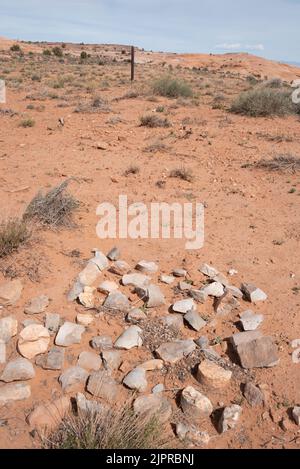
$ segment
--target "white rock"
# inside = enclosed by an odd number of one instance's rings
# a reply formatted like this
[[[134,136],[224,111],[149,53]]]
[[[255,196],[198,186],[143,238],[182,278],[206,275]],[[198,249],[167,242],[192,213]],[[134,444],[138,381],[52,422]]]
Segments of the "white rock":
[[[121,353],[119,350],[104,350],[101,355],[102,355],[103,364],[106,370],[118,370],[122,362],[122,358]]]
[[[0,406],[5,405],[11,402],[12,401],[16,401],[23,400],[29,398],[31,394],[31,390],[30,385],[23,383],[10,383],[2,386],[0,386]]]
[[[260,301],[264,301],[268,298],[267,297],[266,293],[261,290],[254,285],[250,284],[243,284],[241,289],[243,292],[246,300],[255,303]]]
[[[299,426],[300,424],[300,406],[295,406],[292,411],[292,415],[296,424]]]
[[[143,260],[139,262],[138,263],[135,268],[140,271],[144,273],[156,273],[158,270],[158,265],[153,262],[149,262],[147,261]]]
[[[117,261],[120,257],[121,254],[119,249],[116,247],[115,247],[111,249],[107,255],[107,258],[112,261]]]
[[[300,362],[300,348],[299,348],[295,350],[294,350],[292,354],[292,362],[295,364],[299,364]]]
[[[117,260],[109,269],[111,272],[121,276],[127,273],[130,269],[130,267],[128,263],[124,261],[120,260]]]
[[[203,264],[199,269],[200,272],[209,277],[212,278],[219,274],[219,271],[213,267],[208,265],[209,264]]]
[[[260,314],[255,314],[250,310],[246,310],[246,311],[240,314],[241,323],[243,327],[244,331],[251,331],[256,330],[263,321],[264,320],[264,316]]]
[[[95,263],[89,262],[86,266],[80,273],[78,276],[77,284],[78,286],[78,291],[79,291],[78,295],[79,297],[81,285],[86,286],[91,286],[98,278],[101,274],[101,272],[98,267]]]
[[[291,342],[291,346],[294,350],[296,348],[300,348],[300,339],[295,339]]]
[[[233,406],[225,407],[224,409],[221,417],[219,423],[219,432],[222,433],[235,428],[241,415],[242,409],[239,405],[231,405]]]
[[[17,279],[13,280],[6,281],[0,284],[0,306],[9,306],[14,304],[18,301],[21,296],[21,295],[23,288],[21,281]]]
[[[105,409],[104,405],[97,402],[97,401],[85,399],[87,398],[82,393],[78,392],[76,396],[76,404],[78,412],[90,414],[96,414],[101,412]]]
[[[172,274],[176,277],[186,277],[187,273],[188,272],[184,269],[178,268],[180,269],[174,269],[172,272]]]
[[[86,327],[90,325],[94,320],[95,319],[93,315],[90,313],[78,313],[76,317],[76,321],[77,323]]]
[[[30,359],[34,358],[36,355],[44,353],[47,351],[50,340],[50,336],[49,332],[45,327],[41,325],[34,324],[26,327],[21,331],[18,341],[18,350],[23,357]]]
[[[100,370],[102,366],[102,360],[100,356],[93,352],[89,351],[85,351],[81,352],[78,358],[77,365],[78,366],[85,369],[85,370],[96,371]]]
[[[212,296],[218,298],[224,295],[224,289],[223,285],[219,282],[215,282],[211,283],[202,288],[201,291],[208,295],[208,296]]]
[[[201,431],[196,429],[193,425],[187,425],[180,422],[176,424],[176,434],[181,441],[185,443],[187,443],[192,446],[203,446],[208,444],[210,440],[209,434],[205,431]]]
[[[123,384],[130,388],[131,389],[136,390],[140,392],[142,392],[146,391],[148,385],[146,377],[146,371],[142,368],[137,367],[131,371],[126,376],[123,380]]]
[[[88,286],[86,286],[83,292],[79,294],[79,300],[82,305],[87,308],[94,308],[95,299],[94,296],[94,289]]]
[[[118,290],[119,287],[117,283],[113,281],[109,281],[107,280],[103,282],[98,286],[98,289],[101,293],[108,294],[113,292],[114,291]]]
[[[136,324],[143,320],[144,320],[148,317],[147,316],[142,310],[138,308],[135,308],[129,312],[126,317],[126,321]]]
[[[120,387],[112,377],[109,371],[103,370],[93,372],[90,376],[88,380],[87,387],[87,391],[91,394],[95,396],[106,400],[109,402],[113,402],[117,399]]]
[[[105,308],[123,312],[128,312],[130,308],[130,304],[128,299],[125,295],[118,291],[114,291],[108,295],[103,304]]]
[[[4,341],[2,340],[0,340],[0,365],[5,363],[6,361],[6,345]]]
[[[55,344],[59,346],[63,346],[66,347],[74,344],[78,344],[81,342],[81,338],[82,334],[85,330],[85,327],[81,325],[70,322],[65,322],[60,328],[57,335],[55,339]]]
[[[5,343],[9,342],[9,340],[17,334],[18,323],[16,319],[12,316],[5,316],[7,317],[0,318],[0,340],[4,341]]]
[[[184,316],[185,321],[191,326],[194,330],[199,331],[204,327],[207,325],[206,321],[202,318],[198,312],[194,310],[190,310],[192,311],[188,311]]]
[[[166,275],[162,274],[160,277],[160,281],[163,283],[170,285],[171,284],[175,281],[175,277],[173,276]]]
[[[44,312],[45,310],[49,305],[49,300],[48,296],[44,295],[40,295],[40,296],[34,298],[30,300],[30,302],[26,305],[24,310],[25,314],[38,314]]]
[[[79,366],[75,366],[68,368],[59,378],[59,383],[61,384],[63,392],[73,392],[78,389],[78,387],[83,385],[84,386],[86,382],[89,375],[89,373],[84,369]]]
[[[145,414],[149,416],[154,415],[158,418],[161,423],[167,422],[170,418],[172,414],[172,406],[167,398],[160,394],[148,394],[150,395],[145,395],[138,397],[134,402],[133,407],[135,413],[140,415]]]
[[[165,388],[164,384],[162,383],[160,383],[156,385],[152,388],[152,393],[154,394],[158,394],[164,392]]]
[[[31,362],[25,358],[20,357],[7,363],[7,364],[2,373],[0,377],[0,381],[3,381],[7,383],[14,381],[23,381],[31,379],[35,377],[35,372],[33,366]]]
[[[92,338],[91,343],[92,348],[99,351],[108,350],[112,348],[113,346],[112,340],[110,336],[106,335],[100,335],[102,336],[97,336]]]
[[[175,363],[191,353],[195,350],[196,344],[191,340],[177,340],[175,341],[161,344],[159,348],[156,351],[156,355],[164,361],[168,363]]]
[[[61,322],[62,319],[60,315],[56,313],[46,313],[45,326],[49,331],[51,335],[52,332],[52,334],[57,332],[60,326]]]
[[[141,328],[135,325],[131,326],[121,334],[114,344],[115,348],[128,350],[135,347],[141,347],[142,345],[142,340],[141,336],[142,330]]]
[[[175,312],[185,314],[189,311],[195,309],[195,304],[193,299],[191,297],[190,299],[186,299],[178,301],[173,304],[172,309]]]
[[[151,279],[147,276],[139,273],[134,273],[130,274],[127,274],[123,275],[122,279],[122,283],[125,287],[126,286],[143,287],[147,285],[149,285]]]
[[[95,257],[91,259],[90,259],[89,263],[95,264],[98,268],[101,272],[109,267],[109,262],[107,258],[104,253],[101,252],[97,250],[95,252]]]
[[[228,274],[231,276],[237,275],[238,273],[239,272],[235,269],[232,268],[228,270]]]
[[[182,390],[181,397],[181,405],[183,412],[193,419],[201,418],[204,416],[210,416],[213,411],[213,407],[211,401],[205,396],[191,386],[189,386]]]

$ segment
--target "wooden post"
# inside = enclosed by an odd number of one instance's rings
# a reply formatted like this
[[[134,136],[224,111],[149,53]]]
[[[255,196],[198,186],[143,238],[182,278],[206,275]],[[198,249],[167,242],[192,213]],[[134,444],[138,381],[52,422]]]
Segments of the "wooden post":
[[[135,69],[135,50],[134,46],[131,46],[131,81],[134,81]]]

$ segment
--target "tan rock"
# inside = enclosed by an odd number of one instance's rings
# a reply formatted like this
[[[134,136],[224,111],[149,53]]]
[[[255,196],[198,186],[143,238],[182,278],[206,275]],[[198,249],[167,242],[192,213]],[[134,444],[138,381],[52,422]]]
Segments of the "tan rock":
[[[40,431],[51,430],[58,426],[64,417],[71,409],[70,400],[68,397],[64,396],[52,402],[48,402],[35,408],[29,415],[27,418],[27,422],[30,426],[32,428]]]
[[[31,394],[31,390],[30,385],[23,383],[11,383],[0,386],[0,407],[1,405],[5,405],[8,403],[12,401],[16,401],[23,400],[29,398]]]
[[[76,322],[81,325],[85,326],[85,327],[90,325],[94,320],[94,316],[92,314],[88,313],[78,313],[76,317]]]
[[[48,330],[44,326],[36,324],[32,324],[24,328],[20,333],[18,344],[18,350],[22,356],[26,358],[31,359],[37,355],[44,353],[47,351],[50,340],[50,335]]]
[[[0,340],[1,340],[5,343],[9,342],[9,340],[17,334],[18,323],[16,319],[12,316],[8,316],[6,317],[0,318]]]
[[[232,375],[232,371],[226,370],[222,367],[209,360],[205,359],[199,364],[197,372],[197,380],[202,384],[208,387],[215,388],[217,389],[226,387],[230,382]]]
[[[208,398],[191,386],[189,386],[182,390],[181,397],[180,401],[183,412],[190,418],[195,419],[205,417],[210,415],[213,411],[213,407],[211,402]]]
[[[13,280],[12,280],[4,282],[0,284],[0,305],[5,306],[7,306],[15,304],[19,299],[21,295],[23,287],[21,281],[17,279]]]
[[[139,364],[139,368],[143,368],[145,371],[149,371],[160,370],[163,368],[164,364],[163,360],[159,359],[153,359],[145,362],[140,365]]]

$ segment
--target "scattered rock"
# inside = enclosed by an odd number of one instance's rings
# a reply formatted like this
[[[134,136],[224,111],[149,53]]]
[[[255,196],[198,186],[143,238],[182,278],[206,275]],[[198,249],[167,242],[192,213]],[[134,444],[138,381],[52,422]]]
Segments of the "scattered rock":
[[[291,347],[294,349],[300,347],[300,339],[294,339],[291,343]]]
[[[197,344],[200,348],[201,349],[207,349],[209,346],[209,339],[205,336],[201,336],[200,338],[195,340],[196,346]]]
[[[116,348],[120,349],[124,349],[128,350],[135,347],[141,347],[142,345],[142,340],[141,336],[142,330],[141,328],[135,325],[134,325],[132,326],[131,326],[122,333],[116,341],[114,345]]]
[[[85,286],[83,292],[79,294],[79,300],[82,305],[87,308],[94,308],[95,301],[94,294],[94,288],[87,286]]]
[[[46,313],[45,327],[47,328],[51,335],[55,334],[58,330],[60,326],[61,322],[61,317],[59,314],[55,313]]]
[[[202,290],[191,289],[190,291],[189,289],[189,296],[193,298],[197,303],[198,303],[204,304],[208,297],[208,293]]]
[[[152,388],[152,393],[154,394],[158,394],[163,392],[165,389],[165,388],[164,384],[160,383],[156,385]]]
[[[40,295],[40,296],[34,298],[30,300],[30,302],[26,305],[24,310],[25,314],[39,314],[45,311],[45,310],[49,305],[49,300],[48,296],[44,295]]]
[[[119,391],[119,386],[114,379],[113,379],[108,371],[101,370],[95,372],[91,374],[88,380],[87,387],[88,392],[93,395],[99,398],[103,398],[109,402],[113,402],[117,399]]]
[[[109,270],[113,273],[117,275],[121,276],[125,274],[130,270],[130,266],[124,261],[120,260],[117,260],[110,268]]]
[[[183,316],[180,314],[171,314],[169,315],[161,318],[161,320],[162,324],[166,325],[171,328],[178,329],[178,330],[182,328],[184,324],[183,321]]]
[[[218,298],[222,297],[224,294],[224,289],[223,285],[219,282],[212,282],[201,289],[201,291],[208,295],[208,296],[212,296]]]
[[[156,273],[158,270],[158,265],[153,262],[148,262],[144,260],[143,260],[139,262],[138,263],[135,268],[140,271],[144,273],[151,273],[149,274]]]
[[[96,145],[97,149],[102,150],[107,150],[108,148],[108,147],[107,143],[103,142],[98,142]]]
[[[130,304],[128,299],[125,295],[118,291],[114,291],[108,295],[103,304],[104,307],[108,309],[116,310],[122,312],[128,312],[130,308]]]
[[[109,263],[107,257],[101,251],[95,250],[95,254],[94,258],[90,259],[89,264],[95,264],[98,268],[101,272],[109,267]]]
[[[278,364],[279,360],[277,347],[273,341],[271,337],[265,336],[267,337],[261,337],[248,342],[239,344],[237,347],[237,353],[239,357],[242,367],[248,369],[255,368],[272,367]]]
[[[50,336],[49,332],[45,327],[41,325],[34,324],[26,327],[21,331],[19,336],[18,343],[18,350],[23,357],[30,359],[34,358],[36,355],[40,354],[45,353],[48,347],[50,340]]]
[[[264,402],[264,395],[262,391],[256,386],[253,383],[249,382],[245,384],[245,385],[243,393],[248,403],[253,407],[259,406],[263,404]]]
[[[146,371],[149,371],[160,370],[163,368],[164,364],[163,360],[157,359],[151,359],[153,360],[149,360],[140,365],[138,366]]]
[[[73,392],[83,385],[85,385],[87,379],[89,375],[87,371],[79,366],[74,366],[69,368],[64,372],[64,373],[60,375],[59,379],[59,383],[60,383],[64,392]]]
[[[175,363],[177,362],[194,351],[197,345],[191,340],[177,340],[173,342],[163,343],[156,351],[157,356],[167,363]]]
[[[67,321],[61,326],[55,339],[55,344],[59,346],[63,346],[66,347],[74,344],[78,344],[81,342],[81,338],[82,334],[85,330],[84,326],[70,322]]]
[[[184,281],[180,281],[178,285],[179,290],[183,292],[187,292],[192,289],[192,285],[191,284]]]
[[[260,301],[264,301],[267,299],[267,295],[263,291],[252,284],[242,284],[242,285],[241,289],[244,294],[245,299],[250,302],[255,303]]]
[[[177,268],[179,269],[174,269],[172,272],[173,276],[177,277],[181,277],[185,278],[187,275],[187,271],[185,269]]]
[[[122,284],[125,286],[133,286],[139,288],[141,288],[147,285],[149,285],[151,279],[147,276],[139,273],[134,273],[130,274],[127,274],[123,275],[122,280]]]
[[[78,366],[85,369],[85,370],[94,371],[99,371],[102,366],[102,361],[100,356],[93,352],[88,351],[85,351],[81,352],[78,358],[77,366]]]
[[[194,330],[199,331],[208,324],[205,322],[207,321],[203,320],[203,319],[197,311],[193,310],[192,310],[188,312],[184,315],[185,322],[186,321]]]
[[[112,370],[118,370],[122,362],[122,358],[121,354],[119,350],[104,350],[102,353],[102,358],[105,369]]]
[[[6,317],[0,318],[0,338],[4,343],[8,343],[12,337],[14,337],[17,333],[18,323],[16,319],[12,316],[8,316]]]
[[[133,406],[135,414],[146,414],[149,416],[155,415],[161,423],[167,422],[170,418],[172,414],[172,408],[170,403],[167,398],[159,394],[151,394],[147,395],[141,396],[134,400]]]
[[[237,275],[238,273],[239,272],[235,269],[232,268],[228,270],[228,274],[231,276]]]
[[[83,393],[78,392],[76,396],[76,401],[77,411],[82,413],[86,413],[90,415],[99,413],[103,411],[105,407],[104,405],[99,403],[99,402],[92,400],[87,400]]]
[[[184,443],[189,445],[190,446],[204,446],[208,444],[210,440],[209,434],[205,431],[200,431],[196,429],[193,425],[187,425],[180,422],[176,424],[176,434],[180,440]]]
[[[31,428],[37,430],[41,432],[54,430],[61,422],[64,417],[71,409],[70,399],[65,396],[48,403],[38,406],[27,416],[27,422]]]
[[[142,392],[146,391],[148,385],[146,377],[146,373],[145,369],[138,367],[136,368],[135,368],[131,371],[127,375],[123,380],[123,384],[127,386],[128,388]]]
[[[296,349],[292,354],[292,362],[295,364],[299,364],[300,362],[300,348]]]
[[[189,417],[193,419],[201,418],[206,416],[210,416],[213,411],[213,407],[211,401],[205,396],[191,386],[189,386],[182,390],[181,397],[180,401],[183,412]]]
[[[241,323],[244,330],[245,331],[251,331],[256,330],[263,321],[264,320],[264,316],[260,314],[254,314],[251,310],[247,310],[241,314],[240,315]]]
[[[15,280],[6,281],[0,284],[0,306],[8,306],[13,305],[18,301],[21,296],[21,295],[23,288],[21,281],[17,279],[13,279]]]
[[[300,424],[300,408],[299,406],[295,406],[292,410],[292,415],[295,422],[299,427]]]
[[[64,349],[59,348],[60,347],[55,347],[55,346],[51,348],[47,354],[38,356],[36,359],[36,364],[47,370],[60,370],[63,368],[64,362]]]
[[[239,332],[234,334],[230,339],[234,347],[237,347],[238,345],[245,344],[261,337],[262,337],[262,333],[259,331],[250,331],[246,332]]]
[[[175,312],[183,314],[186,314],[187,312],[195,309],[195,304],[193,299],[191,298],[189,299],[185,299],[178,301],[177,302],[173,304],[172,309]]]
[[[81,285],[82,285],[84,289],[85,286],[91,286],[98,278],[101,274],[101,272],[97,265],[93,262],[89,262],[86,266],[80,273],[78,277],[77,283],[77,287],[76,292],[79,291],[78,296],[77,294],[78,297],[81,292],[79,290]],[[73,290],[74,292],[74,288],[73,286]]]
[[[92,338],[91,343],[92,348],[98,351],[101,351],[110,349],[113,347],[113,343],[111,337],[107,335],[100,335],[102,336],[97,336]]]
[[[224,409],[221,416],[218,427],[220,433],[223,433],[231,429],[235,428],[241,415],[242,409],[239,405],[231,405],[233,406],[225,407]]]
[[[209,264],[203,264],[199,269],[200,272],[206,276],[210,277],[211,278],[216,277],[214,276],[218,275],[219,271],[213,267],[208,265]]]
[[[78,313],[76,317],[76,321],[78,325],[79,324],[86,327],[90,325],[94,320],[95,319],[93,315],[90,313]]]
[[[139,287],[135,289],[136,292],[140,298],[144,300],[144,301],[147,305],[147,307],[152,308],[159,307],[165,304],[165,298],[162,292],[158,286],[151,284],[149,286]]]
[[[111,249],[107,255],[107,258],[112,261],[117,261],[120,257],[121,254],[119,249],[116,247],[115,247]]]
[[[70,290],[67,295],[67,301],[71,302],[75,301],[78,297],[80,293],[82,293],[84,289],[84,285],[77,279]],[[98,275],[98,272],[96,272],[96,279]]]
[[[230,293],[234,298],[241,299],[243,298],[243,292],[238,288],[234,286],[226,286],[226,291]]]
[[[197,375],[196,377],[199,382],[205,386],[216,389],[221,389],[227,386],[231,379],[233,373],[229,370],[225,370],[224,368],[209,360],[205,359],[199,365],[197,371]]]
[[[136,324],[143,320],[144,320],[148,317],[147,316],[142,310],[138,308],[135,308],[129,312],[126,317],[126,320],[131,323]]]
[[[175,280],[174,276],[171,276],[162,274],[160,277],[160,281],[163,283],[168,284],[166,285],[171,285]]]
[[[29,398],[31,394],[31,390],[30,385],[23,383],[11,383],[0,386],[0,406],[5,405],[12,401],[16,401],[23,400]]]
[[[20,357],[7,363],[7,364],[2,373],[0,377],[0,381],[3,381],[7,383],[15,381],[23,381],[31,379],[35,377],[35,372],[33,366],[31,362],[25,358]]]
[[[229,281],[226,276],[223,275],[225,274],[219,273],[213,277],[212,280],[220,283],[225,287],[229,286]]]
[[[0,340],[0,365],[5,363],[6,361],[6,345],[4,341],[2,340]]]
[[[108,294],[118,290],[119,287],[117,283],[116,282],[105,280],[107,281],[102,282],[98,287],[98,289],[101,293]]]

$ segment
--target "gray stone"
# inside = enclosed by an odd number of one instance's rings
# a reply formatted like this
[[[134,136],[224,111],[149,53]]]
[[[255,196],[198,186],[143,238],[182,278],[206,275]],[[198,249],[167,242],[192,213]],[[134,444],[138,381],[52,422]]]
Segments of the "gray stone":
[[[77,279],[70,290],[67,295],[67,301],[72,302],[76,300],[83,291],[84,289],[84,285]],[[96,273],[96,279],[98,275],[98,274],[97,270]]]
[[[117,275],[121,276],[125,274],[130,270],[130,266],[124,261],[120,260],[117,260],[110,268],[109,270],[113,273]]]
[[[94,372],[90,375],[88,380],[87,387],[87,391],[91,394],[99,398],[105,399],[109,402],[113,402],[117,400],[120,388],[116,381],[111,377],[110,372],[102,370]]]
[[[208,359],[204,359],[198,366],[196,378],[202,385],[208,388],[217,389],[222,389],[229,385],[232,375],[232,371],[228,370]]]
[[[173,283],[175,280],[174,276],[166,275],[162,274],[160,277],[160,280],[161,282],[169,285]]]
[[[242,291],[246,300],[255,303],[260,301],[264,301],[267,299],[267,295],[263,291],[252,284],[243,284],[241,288]]]
[[[55,334],[58,330],[61,324],[62,320],[61,316],[57,313],[48,313],[50,312],[46,313],[45,326],[49,331],[51,335]]]
[[[135,290],[139,297],[144,300],[144,301],[147,305],[147,307],[152,308],[161,307],[159,306],[165,305],[165,298],[162,292],[158,286],[153,284],[148,285],[150,286],[139,287]]]
[[[163,368],[164,364],[163,360],[157,359],[151,359],[147,361],[142,363],[139,367],[144,369],[145,371],[149,371],[160,370]]]
[[[5,363],[6,361],[6,345],[4,341],[2,340],[0,340],[0,365]]]
[[[2,386],[0,386],[0,407],[9,403],[13,401],[17,401],[22,400],[29,398],[31,394],[31,390],[30,385],[29,385],[25,383],[10,383]]]
[[[114,291],[108,295],[103,304],[105,308],[122,312],[128,312],[130,308],[130,304],[128,299],[125,295],[118,291]]]
[[[35,319],[27,319],[23,321],[22,320],[22,325],[24,328],[30,325],[35,324],[40,324],[40,321],[39,321]]]
[[[107,258],[112,261],[117,261],[120,257],[121,254],[119,249],[116,247],[115,247],[111,249],[107,255]]]
[[[245,344],[261,337],[262,335],[263,334],[259,331],[249,331],[245,332],[239,332],[234,334],[230,339],[231,343],[232,341],[233,346],[237,347],[238,345]]]
[[[175,363],[177,362],[194,351],[197,345],[191,340],[177,340],[173,342],[163,343],[156,351],[157,356],[166,362],[171,363]]]
[[[98,287],[98,290],[102,293],[109,294],[113,292],[114,291],[118,290],[119,287],[117,283],[116,282],[105,280],[107,281],[102,282]]]
[[[101,272],[109,267],[109,263],[107,257],[100,251],[97,250],[96,249],[94,258],[90,259],[89,264],[95,264],[98,268]]]
[[[175,314],[175,313],[161,318],[161,322],[169,327],[176,329],[181,329],[183,326],[183,316],[180,314]]]
[[[156,273],[158,270],[158,265],[153,262],[150,262],[143,260],[139,262],[138,263],[135,268],[140,271],[144,273],[151,273],[149,274]]]
[[[236,298],[229,292],[225,289],[225,296],[219,298],[215,298],[214,303],[214,309],[217,316],[225,317],[226,316],[230,314],[233,310],[239,308],[240,304]]]
[[[186,277],[187,275],[187,271],[185,269],[179,268],[178,269],[174,269],[172,272],[172,274],[176,277]]]
[[[79,273],[77,281],[78,291],[80,285],[83,285],[83,289],[86,286],[90,286],[98,279],[101,274],[101,270],[98,267],[94,262],[89,262],[83,270]],[[79,292],[78,295],[79,297]]]
[[[146,391],[148,385],[146,377],[146,371],[142,368],[137,367],[130,371],[123,380],[123,384],[129,388],[135,390],[139,391],[137,392],[142,392]]]
[[[191,326],[194,330],[199,331],[204,327],[207,325],[206,321],[202,318],[198,312],[194,310],[192,310],[187,313],[184,316],[185,321]]]
[[[96,401],[92,400],[88,400],[82,393],[78,392],[76,396],[76,401],[77,411],[82,413],[85,414],[85,413],[91,415],[95,414],[102,413],[106,407],[102,404]]]
[[[79,386],[80,387],[84,386],[89,375],[87,371],[84,369],[78,366],[75,366],[68,368],[64,373],[60,375],[59,379],[59,383],[60,383],[64,392],[73,392],[77,390]]]
[[[196,346],[197,344],[200,348],[201,349],[205,349],[209,347],[209,339],[205,336],[201,336],[201,337],[195,340]]]
[[[60,370],[63,368],[64,362],[64,357],[65,351],[63,351],[65,350],[55,346],[51,348],[47,354],[38,356],[36,360],[36,364],[47,370]]]
[[[2,373],[0,377],[0,381],[3,381],[7,383],[15,381],[23,381],[31,379],[35,377],[35,372],[33,366],[31,362],[25,358],[20,357],[7,363],[7,364]]]
[[[180,281],[178,285],[179,290],[185,292],[187,292],[192,289],[192,285],[191,284],[184,281]]]
[[[133,286],[139,288],[141,288],[147,285],[149,285],[151,278],[143,274],[139,273],[130,273],[132,274],[127,274],[123,275],[122,280],[122,284],[125,286]]]
[[[165,388],[164,384],[162,383],[160,383],[156,385],[152,388],[152,393],[154,394],[158,394],[164,392]]]
[[[113,343],[111,337],[107,335],[100,335],[102,336],[97,336],[92,338],[91,343],[92,348],[98,351],[101,351],[110,349],[113,347]]]
[[[131,323],[136,324],[143,320],[144,320],[148,317],[147,316],[142,310],[138,308],[135,308],[129,312],[126,317],[126,320]]]
[[[212,280],[213,280],[220,283],[225,287],[229,286],[229,281],[225,275],[221,273],[219,273],[213,277]]]
[[[61,326],[55,339],[55,344],[59,346],[63,346],[66,347],[74,344],[78,344],[81,342],[81,338],[82,334],[85,330],[85,327],[81,325],[66,321],[62,326]]]
[[[5,316],[7,317],[0,318],[0,338],[3,342],[8,343],[12,337],[14,337],[17,333],[18,323],[16,319],[12,316]]]
[[[195,309],[195,304],[192,298],[188,298],[190,299],[186,299],[180,300],[178,301],[173,304],[172,309],[173,311],[178,313],[185,314],[189,311]]]
[[[39,314],[45,311],[49,304],[49,300],[48,296],[44,295],[40,295],[30,300],[30,302],[26,305],[24,310],[25,314]]]
[[[88,351],[85,351],[81,352],[78,358],[77,365],[80,367],[90,371],[99,371],[102,366],[102,360],[100,356],[93,352]]]
[[[211,402],[208,398],[191,386],[189,386],[182,390],[180,401],[181,407],[183,411],[188,417],[192,419],[196,419],[201,418],[206,416],[210,416],[213,411],[213,406]]]
[[[243,343],[237,346],[237,353],[239,357],[242,367],[248,369],[255,368],[272,367],[278,364],[279,360],[277,347],[271,337],[266,336],[255,339],[249,342]]]
[[[202,431],[198,430],[195,426],[191,425],[187,425],[180,422],[176,424],[176,435],[178,436],[179,440],[186,444],[190,446],[196,446],[198,447],[205,446],[209,443],[210,439],[209,435],[206,431]]]
[[[8,306],[13,305],[18,301],[21,296],[21,295],[23,288],[21,281],[17,279],[13,280],[6,281],[0,284],[0,306]]]
[[[234,286],[226,286],[226,291],[228,291],[234,297],[238,299],[242,299],[243,297],[243,292],[238,288]]]
[[[219,271],[213,267],[208,265],[209,264],[203,264],[199,269],[200,272],[206,276],[212,278],[219,274]]]
[[[154,415],[158,418],[161,423],[165,423],[171,418],[172,412],[172,407],[168,399],[160,394],[151,394],[147,395],[141,396],[134,400],[133,408],[135,413],[140,415],[145,414],[149,416],[154,416]]]
[[[259,406],[263,404],[264,402],[264,395],[262,391],[256,386],[253,383],[249,382],[245,384],[245,385],[243,393],[248,403],[253,407]]]
[[[295,364],[299,364],[300,362],[300,348],[299,348],[295,350],[294,350],[292,354],[292,362]]]
[[[104,350],[102,353],[102,358],[105,369],[112,370],[118,370],[122,362],[122,358],[121,353],[119,350]]]
[[[199,303],[204,304],[208,297],[208,295],[205,291],[201,290],[192,289],[190,290],[189,291],[189,296],[193,298],[197,303]]]
[[[203,287],[201,290],[203,292],[209,296],[212,296],[218,298],[222,297],[224,294],[224,289],[223,285],[219,282],[213,282]]]
[[[263,321],[264,320],[264,316],[260,314],[255,314],[250,310],[246,310],[246,311],[240,314],[240,321],[243,327],[244,331],[251,331],[256,330]]]
[[[239,405],[234,405],[226,407],[225,407],[222,413],[218,426],[219,432],[222,433],[235,428],[241,415],[242,409]]]
[[[115,348],[128,350],[135,347],[141,347],[142,345],[142,337],[141,339],[142,329],[136,325],[132,325],[134,326],[131,326],[122,333],[119,337],[114,344]]]
[[[299,427],[300,423],[300,406],[295,406],[292,410],[292,415],[295,422]]]

